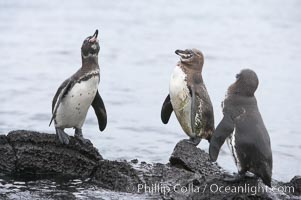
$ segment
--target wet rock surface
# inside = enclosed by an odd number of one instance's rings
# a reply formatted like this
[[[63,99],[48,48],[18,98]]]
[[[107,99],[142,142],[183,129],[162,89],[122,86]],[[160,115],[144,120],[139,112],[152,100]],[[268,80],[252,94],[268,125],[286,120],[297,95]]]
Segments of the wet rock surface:
[[[294,193],[293,191],[294,195],[298,195],[301,196],[301,176],[295,176],[290,182],[285,184],[287,186],[293,186],[295,190],[294,189]]]
[[[91,143],[84,144],[71,137],[69,145],[62,145],[56,140],[55,135],[22,130],[10,132],[7,136],[0,135],[0,171],[7,179],[0,179],[1,198],[8,198],[12,195],[26,195],[25,199],[94,199],[98,197],[129,199],[226,199],[301,199],[300,193],[301,189],[301,176],[296,176],[289,183],[284,183],[273,180],[271,188],[266,187],[261,181],[254,178],[248,178],[236,183],[229,183],[222,180],[227,173],[215,163],[211,162],[207,153],[185,141],[180,141],[175,147],[168,164],[155,163],[151,164],[143,162],[139,163],[136,159],[130,162],[124,161],[114,161],[104,160]],[[39,186],[35,186],[33,193],[32,188],[32,181],[26,180],[32,174],[37,180],[46,180],[48,197],[44,192],[37,192]],[[59,185],[52,180],[55,176],[78,178],[78,180],[70,182],[70,178],[63,182],[64,187],[55,188]],[[15,192],[15,185],[7,182],[13,180],[18,181],[22,180],[26,186],[22,186],[22,190]],[[14,186],[12,190],[9,186]]]
[[[193,144],[189,143],[184,140],[182,140],[176,145],[172,154],[169,160],[171,165],[175,166],[182,167],[188,171],[197,172],[205,176],[214,175],[220,175],[222,172],[220,167],[215,163],[211,162],[208,154],[204,151],[200,149],[195,147]]]
[[[92,177],[93,177],[92,182],[93,182],[102,187],[110,190],[122,192],[137,192],[137,185],[141,182],[137,174],[137,172],[130,164],[125,161],[123,162],[104,160],[103,160],[98,163],[97,168],[95,172]]]
[[[0,135],[0,174],[3,173],[10,173],[14,171],[15,171],[15,165],[16,159],[13,148],[9,143],[7,137],[4,135]]]
[[[70,145],[63,145],[59,143],[54,134],[50,134],[34,132],[32,131],[19,130],[10,132],[7,136],[1,136],[1,141],[5,143],[0,145],[0,150],[2,162],[0,163],[9,163],[4,165],[5,166],[0,165],[0,171],[10,175],[33,176],[54,175],[59,175],[74,177],[89,177],[97,164],[102,158],[97,149],[93,147],[92,143],[84,144],[70,136]]]

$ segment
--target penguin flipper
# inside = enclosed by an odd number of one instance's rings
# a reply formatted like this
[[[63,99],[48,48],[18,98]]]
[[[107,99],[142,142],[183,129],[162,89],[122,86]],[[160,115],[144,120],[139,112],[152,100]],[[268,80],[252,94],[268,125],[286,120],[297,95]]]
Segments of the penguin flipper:
[[[191,97],[191,117],[190,115],[191,119],[191,125],[192,133],[195,133],[195,125],[196,109],[196,96],[195,98],[196,94],[195,96],[196,90],[195,92],[195,88],[193,85],[189,87],[189,89]]]
[[[165,100],[162,106],[161,113],[161,119],[164,124],[167,124],[170,118],[171,114],[173,111],[173,109],[170,98],[170,95],[168,95]]]
[[[209,154],[212,161],[216,161],[221,147],[225,141],[227,137],[231,136],[230,135],[234,130],[234,123],[230,116],[225,114],[222,120],[217,127],[215,131],[212,135],[210,142],[209,150]]]
[[[71,88],[71,79],[68,79],[66,80],[61,84],[56,93],[53,99],[52,104],[52,117],[50,121],[49,126],[50,126],[52,122],[55,117],[57,109],[63,98],[68,92]]]
[[[97,92],[94,99],[92,103],[92,106],[94,110],[98,120],[99,130],[102,131],[106,128],[107,122],[107,116],[105,107],[102,99],[98,91]]]

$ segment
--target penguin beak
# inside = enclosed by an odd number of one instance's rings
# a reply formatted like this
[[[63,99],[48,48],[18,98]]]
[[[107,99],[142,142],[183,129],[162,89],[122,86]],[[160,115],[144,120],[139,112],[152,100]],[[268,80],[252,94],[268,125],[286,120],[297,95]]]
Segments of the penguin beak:
[[[182,56],[180,55],[185,53],[185,51],[181,50],[177,49],[179,50],[174,51],[176,52],[174,53],[180,56]]]
[[[98,37],[98,30],[96,29],[95,33],[93,35],[89,40],[89,42],[95,43],[93,42],[98,42],[97,35]]]
[[[188,59],[192,57],[192,53],[188,50],[176,50],[175,53],[181,57],[183,59]]]

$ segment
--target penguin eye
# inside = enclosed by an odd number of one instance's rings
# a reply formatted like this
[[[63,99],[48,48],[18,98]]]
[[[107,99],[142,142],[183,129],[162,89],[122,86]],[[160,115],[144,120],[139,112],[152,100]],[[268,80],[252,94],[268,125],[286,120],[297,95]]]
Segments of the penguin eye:
[[[240,74],[236,74],[236,79],[239,79],[240,78]]]

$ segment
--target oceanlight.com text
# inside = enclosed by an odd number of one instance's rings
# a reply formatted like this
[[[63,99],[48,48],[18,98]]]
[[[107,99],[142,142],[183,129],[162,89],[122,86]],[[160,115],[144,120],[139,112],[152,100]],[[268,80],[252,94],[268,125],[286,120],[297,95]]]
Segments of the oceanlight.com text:
[[[238,186],[229,185],[207,184],[201,186],[192,184],[187,185],[183,185],[177,184],[171,186],[163,183],[155,183],[150,185],[144,184],[138,184],[138,188],[137,188],[139,193],[160,194],[164,194],[164,195],[170,192],[181,193],[218,193],[227,194],[234,193],[247,194],[256,195],[256,194],[268,192],[268,191],[275,192],[294,193],[295,189],[293,186],[285,186],[273,187],[269,188],[268,186],[262,185],[254,185],[246,184]]]

